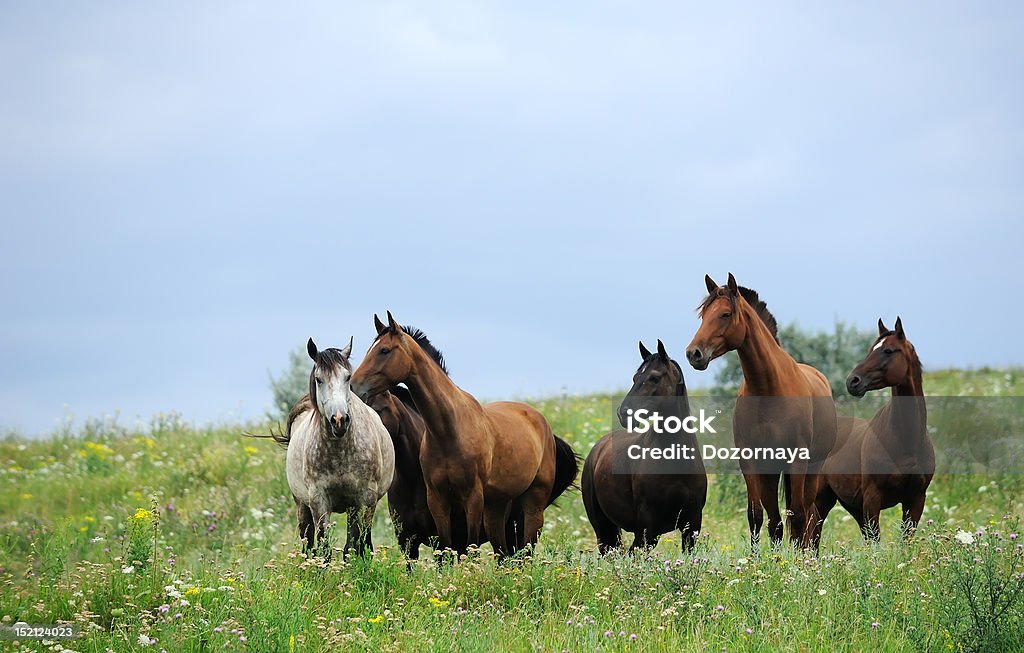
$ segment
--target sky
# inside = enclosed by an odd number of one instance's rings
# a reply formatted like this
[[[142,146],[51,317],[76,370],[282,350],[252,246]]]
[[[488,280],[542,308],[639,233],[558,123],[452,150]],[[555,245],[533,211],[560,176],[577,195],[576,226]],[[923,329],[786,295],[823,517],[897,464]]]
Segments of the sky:
[[[129,425],[173,409],[196,425],[258,419],[270,406],[269,379],[311,335],[320,346],[341,346],[354,335],[357,361],[372,342],[374,312],[421,327],[444,352],[456,383],[486,399],[625,389],[638,363],[637,340],[661,340],[678,359],[699,324],[693,310],[704,294],[704,273],[723,283],[729,272],[761,294],[780,322],[827,330],[838,318],[869,330],[900,315],[927,368],[1024,365],[1021,246],[1024,229],[1024,5],[1013,3],[505,3],[443,2],[280,3],[5,3],[0,10],[0,308],[0,431],[45,435],[62,423],[117,414]],[[717,368],[686,372],[691,387],[708,383]]]

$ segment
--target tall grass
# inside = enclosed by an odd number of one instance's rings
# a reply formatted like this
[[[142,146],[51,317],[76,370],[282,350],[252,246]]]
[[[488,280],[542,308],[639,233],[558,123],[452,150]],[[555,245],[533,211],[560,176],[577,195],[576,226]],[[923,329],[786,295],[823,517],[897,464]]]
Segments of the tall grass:
[[[594,538],[578,495],[568,495],[547,512],[543,539],[533,558],[498,565],[486,549],[453,566],[438,566],[429,554],[410,570],[396,548],[385,506],[379,508],[373,531],[377,549],[371,560],[308,560],[300,556],[280,448],[242,438],[239,429],[192,429],[176,418],[161,417],[147,433],[131,433],[110,422],[44,441],[0,440],[0,617],[6,622],[76,622],[86,632],[84,639],[57,644],[76,651],[546,650],[655,651],[895,650],[988,651],[1024,649],[1024,540],[1017,521],[1024,513],[1024,484],[1019,476],[940,475],[932,485],[921,529],[911,542],[863,543],[852,520],[838,508],[827,521],[820,556],[812,557],[786,547],[752,554],[747,543],[743,481],[732,475],[713,478],[699,550],[683,557],[678,535],[667,535],[649,556],[597,558]],[[584,454],[611,425],[613,397],[559,397],[536,402],[558,432]],[[1019,381],[1003,372],[960,374],[960,383],[976,392],[997,385],[1001,394],[1019,394]],[[883,539],[899,534],[897,513],[883,513]],[[945,395],[957,388],[943,373]],[[38,643],[20,643],[14,649],[36,650]]]

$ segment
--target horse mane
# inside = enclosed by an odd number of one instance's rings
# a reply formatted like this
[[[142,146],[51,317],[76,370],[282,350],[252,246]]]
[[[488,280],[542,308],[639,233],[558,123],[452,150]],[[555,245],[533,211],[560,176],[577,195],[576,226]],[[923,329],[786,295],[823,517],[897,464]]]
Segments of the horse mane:
[[[348,360],[342,353],[340,349],[334,348],[327,348],[318,352],[315,362],[315,366],[322,369],[329,369],[340,366],[345,368],[351,371],[351,366]]]
[[[779,343],[778,334],[778,327],[776,319],[772,313],[768,310],[766,302],[760,298],[756,291],[746,287],[738,286],[739,293],[748,304],[753,308],[755,312],[768,329],[775,340]],[[736,297],[730,294],[720,295],[716,293],[709,293],[704,299],[698,307],[697,312],[701,314],[720,296],[724,296],[729,299],[734,310],[736,306]]]
[[[411,325],[402,325],[401,328],[404,333],[412,338],[429,357],[436,362],[445,374],[450,376],[443,354],[436,346],[432,344],[424,332],[420,329]],[[378,339],[386,333],[393,333],[392,327],[388,327],[378,335]]]

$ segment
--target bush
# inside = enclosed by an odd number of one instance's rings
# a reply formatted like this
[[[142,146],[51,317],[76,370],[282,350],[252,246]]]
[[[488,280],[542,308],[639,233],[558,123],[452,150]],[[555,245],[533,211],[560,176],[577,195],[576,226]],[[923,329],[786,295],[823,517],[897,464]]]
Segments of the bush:
[[[297,348],[288,354],[288,365],[284,372],[276,378],[268,373],[273,400],[273,409],[267,413],[270,419],[282,421],[286,420],[290,410],[309,389],[309,380],[311,364],[305,348]]]
[[[833,396],[837,397],[846,394],[845,380],[850,371],[863,360],[877,335],[874,331],[863,331],[838,320],[832,331],[807,332],[793,323],[779,329],[779,339],[784,349],[799,362],[812,365],[824,374],[831,384]],[[712,394],[720,396],[733,396],[737,394],[742,377],[742,373],[737,354],[732,351],[724,357],[725,364],[716,375]]]

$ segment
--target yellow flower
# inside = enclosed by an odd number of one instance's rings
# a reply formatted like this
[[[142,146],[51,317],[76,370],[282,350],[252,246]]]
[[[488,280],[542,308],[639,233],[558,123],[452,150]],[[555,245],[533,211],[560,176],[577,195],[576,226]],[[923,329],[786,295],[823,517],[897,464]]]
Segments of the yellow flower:
[[[294,653],[295,647],[295,636],[291,634],[289,642],[289,649],[291,653]]]
[[[257,454],[259,450],[255,447],[250,445],[244,447],[244,452],[247,454],[252,455]]]
[[[139,521],[147,520],[153,517],[153,512],[140,507],[136,511],[134,515],[130,518]]]
[[[83,518],[85,522],[89,523],[93,523],[95,522],[95,518],[91,516],[86,516]]]
[[[185,595],[190,595],[199,594],[200,590],[196,587],[190,587],[190,588],[186,590]]]
[[[88,527],[86,526],[81,526],[79,529],[80,532],[86,532],[88,531]]]
[[[29,500],[33,498],[33,495],[30,493],[23,493],[20,495],[22,500]]]
[[[434,606],[440,608],[448,606],[451,602],[448,600],[443,600],[436,597],[430,597],[429,602]]]
[[[375,624],[380,623],[384,620],[384,616],[382,615],[378,615],[378,616],[368,619],[368,622],[371,623]]]

